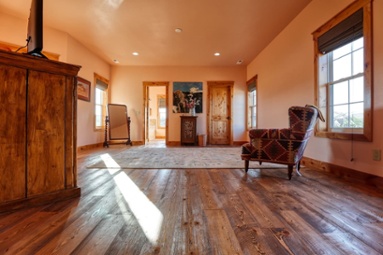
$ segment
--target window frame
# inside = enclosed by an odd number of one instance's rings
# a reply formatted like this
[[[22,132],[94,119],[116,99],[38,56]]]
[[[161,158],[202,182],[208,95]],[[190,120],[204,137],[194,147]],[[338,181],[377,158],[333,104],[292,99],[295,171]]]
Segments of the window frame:
[[[157,95],[157,117],[158,121],[157,122],[157,128],[160,129],[165,129],[166,127],[167,110],[166,101],[166,95],[162,94],[161,95]],[[160,108],[164,108],[165,109],[165,113],[164,126],[161,126],[161,117]],[[161,100],[163,100],[165,106],[161,107]]]
[[[257,128],[258,124],[258,105],[257,107],[258,99],[257,86],[258,76],[256,75],[246,82],[247,87],[246,90],[246,112],[247,128],[248,130]],[[249,99],[250,93],[252,93],[254,90],[256,94],[255,97],[255,103],[254,105],[250,105]],[[251,106],[253,108],[255,108],[255,126],[252,126],[252,114],[251,116],[252,111],[250,110]],[[251,87],[255,87],[254,88],[252,91]]]
[[[372,114],[373,83],[372,76],[372,0],[357,0],[342,11],[319,28],[313,33],[314,45],[314,53],[315,59],[314,63],[315,67],[314,71],[315,75],[315,100],[322,113],[326,119],[326,122],[318,122],[315,131],[315,136],[332,139],[352,140],[365,141],[372,141],[372,123],[373,119]],[[318,49],[318,38],[322,35],[341,22],[357,11],[363,7],[363,29],[364,51],[364,103],[363,128],[332,129],[330,126],[331,121],[327,118],[330,116],[329,92],[328,81],[324,84],[320,84],[320,75],[321,73],[319,69],[322,65],[324,60],[324,56]]]
[[[94,85],[95,83],[94,90],[94,116],[94,130],[97,131],[101,131],[105,130],[105,119],[107,115],[107,107],[108,103],[110,100],[110,95],[109,91],[110,89],[109,80],[95,73],[94,74]],[[103,103],[102,110],[102,118],[101,116],[102,122],[101,120],[102,125],[100,126],[97,125],[96,114],[96,92],[98,81],[100,81],[105,84],[106,84],[106,88],[105,90]]]

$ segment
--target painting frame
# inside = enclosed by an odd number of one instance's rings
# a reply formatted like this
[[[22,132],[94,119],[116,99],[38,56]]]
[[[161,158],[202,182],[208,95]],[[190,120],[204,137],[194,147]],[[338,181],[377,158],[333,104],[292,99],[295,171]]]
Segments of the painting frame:
[[[77,99],[85,101],[90,102],[91,88],[91,82],[83,78],[79,77],[77,77]]]
[[[198,114],[203,113],[203,82],[180,82],[176,81],[178,82],[173,82],[173,103],[172,108],[173,106],[172,112],[175,113],[181,113],[181,114],[190,112],[186,106],[188,101],[193,100],[196,102],[195,107],[195,112]]]

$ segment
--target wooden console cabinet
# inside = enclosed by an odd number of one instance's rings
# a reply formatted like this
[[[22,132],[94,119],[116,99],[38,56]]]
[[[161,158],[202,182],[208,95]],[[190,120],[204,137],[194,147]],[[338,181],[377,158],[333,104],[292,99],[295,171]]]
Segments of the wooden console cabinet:
[[[0,211],[11,210],[31,205],[46,203],[73,197],[80,196],[80,190],[77,186],[76,141],[77,95],[77,74],[81,66],[77,66],[15,53],[0,51],[0,181]]]
[[[197,116],[180,116],[181,120],[181,145],[186,144],[192,144],[197,145],[198,140],[197,137],[196,131],[197,127]]]

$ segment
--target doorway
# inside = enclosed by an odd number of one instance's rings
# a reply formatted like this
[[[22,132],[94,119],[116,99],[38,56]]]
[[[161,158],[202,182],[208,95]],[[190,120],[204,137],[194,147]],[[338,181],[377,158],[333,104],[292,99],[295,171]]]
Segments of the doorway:
[[[144,82],[144,102],[145,106],[144,131],[144,138],[145,144],[160,144],[167,145],[168,129],[168,90],[169,82]]]
[[[212,145],[233,145],[232,130],[232,105],[233,91],[234,81],[207,81],[208,89],[208,110],[207,119],[208,139],[208,143]]]

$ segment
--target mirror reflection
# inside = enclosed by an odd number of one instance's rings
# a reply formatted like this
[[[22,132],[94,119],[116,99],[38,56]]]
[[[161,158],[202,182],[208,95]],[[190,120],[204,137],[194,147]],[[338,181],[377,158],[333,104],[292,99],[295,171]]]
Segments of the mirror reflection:
[[[106,124],[104,148],[109,146],[108,140],[122,140],[126,140],[126,144],[132,145],[130,138],[130,118],[128,114],[126,105],[116,104],[108,104],[108,115],[106,118]],[[109,135],[109,139],[108,138],[108,133]]]

